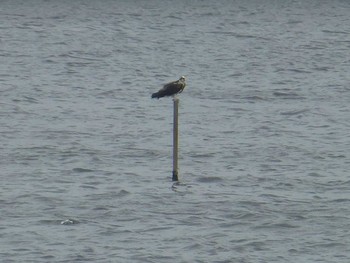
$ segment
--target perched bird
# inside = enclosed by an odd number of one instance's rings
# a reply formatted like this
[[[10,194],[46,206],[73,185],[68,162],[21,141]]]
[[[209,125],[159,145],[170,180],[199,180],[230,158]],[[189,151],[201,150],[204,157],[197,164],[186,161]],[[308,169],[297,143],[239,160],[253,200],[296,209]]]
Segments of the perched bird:
[[[157,92],[152,94],[152,98],[156,98],[158,99],[167,96],[173,96],[177,94],[182,92],[186,85],[184,76],[181,76],[179,80],[168,83],[164,85],[162,89],[161,89]]]

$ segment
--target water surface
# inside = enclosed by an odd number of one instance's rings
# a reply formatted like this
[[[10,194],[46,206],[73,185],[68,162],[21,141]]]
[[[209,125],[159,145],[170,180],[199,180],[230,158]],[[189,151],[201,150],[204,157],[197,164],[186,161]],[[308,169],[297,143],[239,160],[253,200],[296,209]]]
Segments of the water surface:
[[[350,80],[349,75],[350,22],[348,1],[217,1],[61,1],[2,1],[0,7],[0,94],[1,175],[2,183],[0,198],[0,257],[6,262],[307,262],[347,263],[350,259],[349,244],[350,236],[349,123]],[[172,157],[172,99],[151,100],[150,95],[165,83],[183,75],[187,76],[188,86],[180,97],[180,184],[171,183]]]

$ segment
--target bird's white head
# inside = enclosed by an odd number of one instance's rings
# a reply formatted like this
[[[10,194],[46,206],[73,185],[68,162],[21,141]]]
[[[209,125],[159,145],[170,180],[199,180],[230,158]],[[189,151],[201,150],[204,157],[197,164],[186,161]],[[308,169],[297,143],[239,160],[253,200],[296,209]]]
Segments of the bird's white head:
[[[179,80],[183,82],[185,82],[185,80],[186,80],[184,76],[181,76]]]

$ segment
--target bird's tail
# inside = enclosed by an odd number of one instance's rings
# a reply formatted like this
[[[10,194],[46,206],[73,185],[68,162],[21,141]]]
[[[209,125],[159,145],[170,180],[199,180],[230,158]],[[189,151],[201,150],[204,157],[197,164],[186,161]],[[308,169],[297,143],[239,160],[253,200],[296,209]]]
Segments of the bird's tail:
[[[159,96],[158,92],[154,93],[153,93],[151,97],[154,98],[158,98],[159,100]]]

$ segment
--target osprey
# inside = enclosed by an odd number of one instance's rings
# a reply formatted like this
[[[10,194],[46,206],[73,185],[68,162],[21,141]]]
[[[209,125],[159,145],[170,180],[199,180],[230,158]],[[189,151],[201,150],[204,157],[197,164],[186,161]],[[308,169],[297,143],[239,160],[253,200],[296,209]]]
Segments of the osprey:
[[[186,85],[184,76],[181,76],[179,80],[168,83],[164,85],[162,89],[161,89],[157,92],[152,94],[152,98],[156,98],[158,99],[162,97],[168,96],[172,96],[182,92]]]

